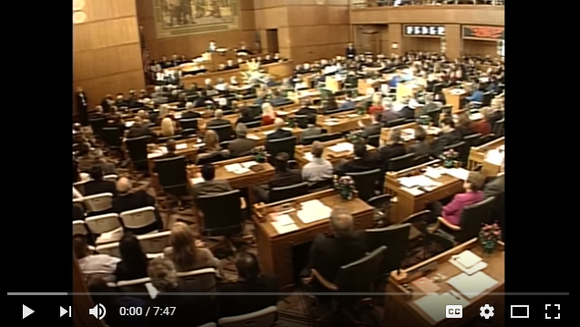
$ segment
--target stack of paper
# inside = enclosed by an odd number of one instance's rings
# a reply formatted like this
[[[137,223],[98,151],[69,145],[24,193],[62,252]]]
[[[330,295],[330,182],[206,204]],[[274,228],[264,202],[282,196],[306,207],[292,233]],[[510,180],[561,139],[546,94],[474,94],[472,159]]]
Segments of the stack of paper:
[[[254,161],[248,161],[250,162],[245,162],[241,163],[241,166],[244,168],[250,168],[259,164],[258,162]]]
[[[273,133],[276,131],[274,130],[268,130],[270,131],[265,131],[261,132],[265,135],[268,135]]]
[[[401,130],[401,134],[406,134],[410,136],[412,138],[414,138],[415,130],[411,128],[409,128]]]
[[[437,179],[441,177],[441,174],[444,172],[440,169],[431,167],[427,167],[425,172],[424,175],[428,177],[433,179]]]
[[[353,150],[353,144],[345,142],[343,142],[330,147],[328,148],[334,152],[348,152],[346,151],[352,152]]]
[[[181,143],[176,145],[176,150],[182,150],[187,149],[188,145],[185,143]]]
[[[400,182],[402,186],[409,188],[418,187],[437,187],[442,185],[441,183],[430,178],[424,175],[417,175],[415,176],[405,177],[399,178],[399,182]]]
[[[259,140],[260,138],[260,137],[254,134],[248,134],[247,137],[249,139],[255,140]]]
[[[424,296],[414,302],[419,308],[420,308],[436,322],[438,322],[444,319],[446,315],[446,305],[461,305],[465,307],[469,305],[469,302],[464,299],[460,297],[458,298],[449,293],[445,293],[443,294],[433,294]]]
[[[495,149],[487,152],[485,159],[486,162],[499,166],[502,162],[504,159],[504,152],[497,149]]]
[[[449,261],[451,263],[468,275],[472,275],[477,272],[487,268],[487,263],[483,262],[483,260],[472,252],[467,250],[459,254],[452,257]]]
[[[449,168],[444,170],[446,174],[461,180],[467,180],[468,174],[469,176],[469,171],[465,169],[461,168]]]
[[[301,210],[297,212],[297,215],[302,222],[306,224],[314,222],[320,220],[324,219],[329,218],[332,209],[322,203],[318,200],[310,200],[312,201],[301,202]]]
[[[294,231],[298,229],[292,218],[287,215],[278,215],[280,216],[276,216],[275,221],[270,222],[272,225],[276,230],[279,234],[282,234]]]
[[[223,167],[225,168],[227,172],[238,174],[242,174],[246,173],[250,171],[247,167],[239,163],[234,163],[236,164],[231,164]]]
[[[471,276],[463,273],[451,278],[446,282],[466,297],[466,298],[471,299],[481,294],[485,291],[491,288],[497,284],[497,281],[492,278],[480,270]]]

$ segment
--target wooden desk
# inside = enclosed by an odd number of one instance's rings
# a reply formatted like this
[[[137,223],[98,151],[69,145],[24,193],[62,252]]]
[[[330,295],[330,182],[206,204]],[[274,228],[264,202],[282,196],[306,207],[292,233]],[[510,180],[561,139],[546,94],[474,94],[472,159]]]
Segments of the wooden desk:
[[[397,172],[387,172],[385,180],[385,192],[397,197],[397,199],[393,206],[391,213],[391,223],[399,223],[412,214],[426,209],[429,203],[441,200],[463,191],[464,181],[455,177],[444,174],[434,181],[442,183],[442,185],[429,192],[425,192],[419,195],[414,195],[401,185],[398,178],[412,176],[422,174],[426,167],[437,165],[441,162],[438,159],[433,161]]]
[[[290,203],[298,205],[302,202],[317,199],[330,208],[335,208],[339,206],[346,208],[352,215],[354,219],[354,228],[358,230],[369,228],[373,225],[374,209],[359,198],[348,201],[342,200],[336,190],[325,190],[295,198],[289,201],[283,201],[262,206],[258,204],[254,205],[252,211],[252,218],[256,226],[256,238],[258,258],[264,273],[273,273],[278,277],[281,289],[288,289],[294,285],[292,247],[311,242],[318,233],[331,233],[329,219],[323,219],[305,225],[297,216],[295,211],[288,214],[298,226],[298,230],[280,235],[272,225],[269,214],[280,210],[283,204]]]
[[[389,141],[391,134],[394,130],[400,130],[403,141],[406,147],[408,148],[412,145],[415,144],[414,133],[411,135],[406,131],[412,130],[420,125],[415,122],[392,127],[384,128],[381,129],[381,134],[380,138],[383,143],[385,143]],[[436,127],[427,127],[423,126],[427,133],[427,143],[431,144],[440,132],[440,129]]]
[[[323,158],[329,161],[334,165],[338,164],[342,160],[348,160],[353,158],[353,152],[351,151],[336,152],[329,148],[334,145],[342,143],[349,143],[344,139],[339,139],[335,140],[329,141],[323,143],[325,147],[323,155]],[[295,159],[301,168],[305,165],[310,162],[306,155],[311,152],[312,146],[310,145],[297,145],[295,153]],[[367,144],[367,151],[371,152],[378,150],[372,146]]]
[[[275,125],[269,125],[267,126],[263,126],[259,128],[253,129],[249,129],[248,132],[247,138],[252,139],[256,141],[256,146],[261,146],[265,145],[267,137],[269,134],[274,132],[276,128]],[[298,139],[302,133],[302,129],[297,127],[292,128],[286,127],[283,129],[291,131],[294,136],[297,137],[297,142],[299,141]]]
[[[187,75],[182,78],[181,81],[184,85],[189,85],[196,83],[199,85],[204,85],[206,79],[210,79],[214,82],[219,79],[223,79],[224,81],[228,82],[232,76],[236,76],[239,79],[241,79],[241,72],[245,70],[242,69],[234,69],[230,70],[213,72],[203,74],[195,75]],[[276,78],[283,78],[292,75],[294,68],[293,61],[290,60],[281,62],[269,64],[260,67],[269,73],[268,74]]]
[[[274,168],[268,163],[260,163],[259,166],[261,166],[265,169],[257,172],[251,171],[241,174],[235,174],[237,173],[227,171],[225,167],[232,164],[250,162],[255,161],[251,155],[217,162],[214,163],[215,171],[215,179],[220,180],[226,180],[229,182],[233,189],[241,189],[249,187],[253,185],[258,185],[266,183],[274,176]],[[192,179],[199,177],[200,166],[192,165],[188,167],[188,175]],[[190,181],[194,184],[194,181]]]
[[[473,239],[447,251],[400,272],[392,272],[386,291],[402,295],[386,295],[384,317],[386,326],[453,327],[458,327],[472,319],[478,317],[480,313],[480,307],[487,303],[494,308],[494,316],[491,321],[492,325],[497,327],[504,326],[505,316],[504,304],[505,300],[504,295],[496,295],[505,291],[505,257],[504,246],[500,243],[497,250],[490,255],[484,254],[477,238]],[[497,281],[496,285],[471,299],[464,298],[469,304],[463,308],[463,319],[450,319],[444,318],[436,323],[415,301],[425,296],[412,282],[424,276],[432,280],[437,276],[445,276],[443,280],[436,284],[441,288],[435,293],[444,294],[453,288],[445,281],[463,272],[448,261],[451,257],[464,251],[469,250],[482,258],[489,265],[481,271]],[[441,303],[441,311],[445,310],[446,303]],[[405,288],[405,284],[411,286],[412,292]],[[430,264],[437,265],[432,269],[427,269]],[[428,272],[420,273],[421,269],[426,269]],[[459,294],[458,290],[453,290]]]
[[[446,105],[448,105],[452,106],[452,114],[456,114],[460,112],[462,108],[461,102],[466,93],[463,89],[461,93],[455,93],[450,90],[452,90],[456,89],[453,87],[451,88],[447,88],[443,89],[443,92],[445,97]]]
[[[480,146],[471,148],[468,161],[468,170],[474,170],[477,166],[481,165],[482,167],[481,173],[485,176],[496,176],[500,171],[501,164],[490,162],[485,159],[489,151],[497,150],[500,146],[505,146],[505,139],[506,138],[502,137],[495,140]]]
[[[334,133],[350,131],[360,129],[359,121],[366,125],[371,123],[371,118],[368,114],[362,115],[357,114],[355,110],[329,115],[318,115],[316,125],[321,128],[326,130],[328,134],[329,133]]]
[[[197,156],[197,153],[200,146],[197,142],[196,136],[191,138],[176,141],[176,154],[185,156],[188,160],[195,161]],[[163,155],[167,150],[164,144],[150,144],[148,147],[148,159],[150,168],[152,168],[154,164],[154,160]]]

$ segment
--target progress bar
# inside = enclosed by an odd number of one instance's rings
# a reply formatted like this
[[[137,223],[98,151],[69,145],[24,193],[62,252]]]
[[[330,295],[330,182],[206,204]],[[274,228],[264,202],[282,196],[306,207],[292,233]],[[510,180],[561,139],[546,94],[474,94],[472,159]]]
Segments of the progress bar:
[[[393,295],[409,295],[409,293],[403,292],[328,292],[306,292],[297,291],[295,292],[209,292],[181,292],[171,293],[172,295],[195,296],[214,296],[218,295],[239,296],[284,296],[295,295],[299,293],[314,295],[353,296],[370,296]],[[104,292],[89,293],[87,292],[8,292],[7,296],[48,296],[103,295],[115,295],[114,293]],[[569,296],[570,292],[507,292],[509,293],[500,292],[486,293],[486,295],[497,296]],[[147,292],[123,292],[124,295],[131,296],[146,296],[151,294]],[[412,295],[427,295],[431,293],[419,292],[413,292]],[[468,293],[461,293],[467,295],[480,295],[480,292]]]

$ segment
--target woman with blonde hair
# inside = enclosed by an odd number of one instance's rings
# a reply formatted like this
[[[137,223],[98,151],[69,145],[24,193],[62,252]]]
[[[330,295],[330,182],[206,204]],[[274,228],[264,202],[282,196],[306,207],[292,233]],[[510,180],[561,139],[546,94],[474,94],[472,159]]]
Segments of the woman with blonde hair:
[[[262,118],[261,122],[262,126],[270,125],[274,123],[276,116],[275,112],[271,104],[267,102],[266,102],[262,104]]]
[[[161,124],[161,131],[160,136],[164,137],[168,137],[176,135],[175,134],[175,126],[173,121],[170,117],[166,117],[162,119]]]
[[[166,117],[169,114],[170,110],[169,106],[166,104],[164,104],[159,107],[159,117],[162,119]]]
[[[210,267],[219,268],[219,260],[217,260],[209,249],[205,248],[203,243],[196,235],[191,227],[181,222],[176,222],[173,226],[170,233],[170,247],[164,249],[164,256],[170,259],[175,265],[177,271],[181,272]]]
[[[229,152],[227,150],[223,150],[220,145],[219,137],[215,131],[211,130],[207,130],[204,136],[204,146],[199,149],[199,153],[197,157],[197,161],[202,159],[213,155],[220,152],[225,156],[227,156]]]

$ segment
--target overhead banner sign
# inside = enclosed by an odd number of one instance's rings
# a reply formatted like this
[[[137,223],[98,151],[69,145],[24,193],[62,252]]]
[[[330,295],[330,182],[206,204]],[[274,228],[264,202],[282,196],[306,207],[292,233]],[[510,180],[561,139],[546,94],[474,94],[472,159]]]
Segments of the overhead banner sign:
[[[404,25],[404,36],[415,37],[445,37],[445,27],[441,25]]]
[[[467,39],[486,40],[504,40],[505,32],[505,27],[483,26],[463,26],[463,38]]]

